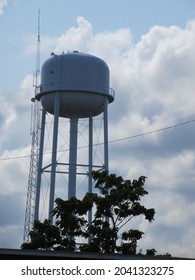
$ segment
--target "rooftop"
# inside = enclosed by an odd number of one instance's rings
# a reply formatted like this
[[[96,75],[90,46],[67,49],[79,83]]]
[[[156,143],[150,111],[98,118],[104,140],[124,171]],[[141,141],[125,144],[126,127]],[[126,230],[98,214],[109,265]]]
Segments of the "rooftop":
[[[38,250],[32,250],[10,249],[1,249],[0,247],[0,258],[6,260],[13,260],[15,259],[20,260],[41,259],[45,260],[46,259],[54,259],[79,260],[190,260],[190,258],[173,257],[161,256],[155,256],[135,255],[137,256],[132,255],[112,254],[105,254],[76,252],[56,251],[42,250],[44,251]]]

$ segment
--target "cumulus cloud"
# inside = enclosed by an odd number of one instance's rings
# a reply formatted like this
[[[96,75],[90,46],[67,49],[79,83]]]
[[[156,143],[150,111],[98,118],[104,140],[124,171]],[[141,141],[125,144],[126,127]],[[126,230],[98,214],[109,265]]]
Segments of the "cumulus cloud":
[[[1,150],[5,149],[8,139],[10,139],[11,129],[9,129],[13,126],[14,126],[16,119],[16,113],[15,108],[12,102],[11,102],[7,99],[6,92],[5,95],[1,94],[0,96],[0,100],[1,104],[4,104],[1,109],[0,116],[0,121],[1,119],[0,126],[0,132],[2,136],[0,141],[1,149]]]
[[[124,139],[110,144],[110,170],[130,179],[143,175],[148,177],[146,184],[149,195],[144,201],[148,207],[154,207],[156,211],[155,221],[149,225],[140,219],[135,224],[140,230],[144,230],[146,234],[140,244],[144,248],[155,248],[161,253],[170,252],[172,255],[194,257],[194,247],[195,226],[193,216],[194,210],[195,157],[194,148],[194,122],[156,133],[147,133],[169,126],[195,119],[194,114],[195,100],[194,95],[195,81],[194,77],[195,67],[195,20],[189,21],[185,28],[174,26],[167,27],[161,26],[154,26],[135,43],[133,41],[130,28],[122,28],[112,31],[106,31],[94,34],[92,24],[82,17],[78,17],[76,24],[57,38],[47,38],[49,45],[45,44],[44,51],[60,53],[67,50],[77,50],[99,56],[108,63],[111,74],[111,86],[116,92],[115,101],[109,107],[109,140]],[[32,94],[31,86],[32,76],[27,75],[24,79],[19,90],[17,100],[13,97],[8,100],[5,95],[1,95],[1,102],[6,105],[0,110],[0,129],[2,133],[1,144],[1,157],[9,157],[13,154],[18,155],[28,154],[30,149],[30,138],[26,136],[30,120],[30,109],[29,98]],[[28,166],[27,159],[22,160],[17,164],[11,161],[4,162],[1,172],[1,178],[5,178],[3,185],[1,184],[1,192],[3,196],[14,193],[18,193],[18,186],[27,182]],[[26,41],[26,50],[32,51],[30,41]],[[21,191],[25,197],[25,190],[22,186]],[[130,137],[142,134],[142,137]],[[25,120],[22,127],[21,120]]]
[[[77,26],[71,28],[63,34],[58,38],[57,43],[55,50],[57,52],[67,50],[72,50],[70,51],[76,50],[79,46],[79,49],[83,51],[86,50],[88,42],[91,42],[89,41],[93,40],[92,27],[90,23],[82,17],[78,17],[77,20]]]
[[[0,148],[1,148],[0,152],[11,149],[23,147],[27,144],[25,141],[30,139],[26,132],[21,138],[21,136],[24,132],[24,127],[26,131],[30,131],[30,125],[31,117],[30,113],[31,107],[30,100],[33,95],[33,91],[32,84],[33,79],[31,75],[27,75],[22,82],[20,88],[17,93],[13,93],[9,91],[5,90],[0,90],[0,101],[2,105],[0,112],[0,132],[2,136],[0,140]]]

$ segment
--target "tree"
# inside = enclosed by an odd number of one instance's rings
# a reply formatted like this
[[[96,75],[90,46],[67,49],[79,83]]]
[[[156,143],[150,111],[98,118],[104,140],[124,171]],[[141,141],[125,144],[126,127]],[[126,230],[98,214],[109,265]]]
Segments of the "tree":
[[[84,236],[87,228],[87,221],[85,217],[84,216],[90,208],[92,208],[93,204],[92,200],[90,200],[86,199],[91,195],[87,194],[86,195],[85,197],[82,201],[74,197],[70,199],[65,201],[59,198],[57,198],[55,202],[56,206],[53,212],[56,218],[56,222],[55,223],[61,234],[62,238],[62,240],[65,240],[64,246],[65,244],[66,249],[72,250],[76,250],[76,247],[75,238],[80,236]]]
[[[150,223],[154,218],[155,211],[153,208],[149,209],[140,204],[141,198],[149,193],[144,189],[144,185],[146,177],[142,176],[137,180],[129,181],[131,180],[125,180],[120,176],[118,177],[114,174],[109,174],[105,171],[100,172],[93,172],[93,178],[95,181],[95,188],[99,190],[100,194],[93,194],[93,201],[96,207],[96,211],[91,225],[88,225],[88,234],[91,240],[87,245],[83,246],[82,250],[88,250],[106,253],[122,252],[123,253],[136,254],[137,242],[144,233],[140,231],[131,229],[126,231],[121,231],[128,223],[131,219],[142,214]],[[117,245],[118,239],[121,239],[121,245]]]
[[[34,227],[32,231],[30,231],[29,236],[30,234],[31,242],[29,243],[23,243],[21,246],[22,249],[49,249],[51,248],[56,249],[60,247],[61,247],[62,240],[60,234],[58,227],[54,226],[56,225],[51,225],[50,221],[49,220],[45,220],[43,223],[39,221],[35,221],[34,223]]]
[[[89,242],[79,246],[78,251],[88,251],[106,253],[113,253],[118,252],[128,254],[136,254],[137,245],[137,241],[142,238],[144,233],[138,230],[129,228],[129,222],[137,216],[143,215],[149,222],[153,222],[155,211],[153,208],[147,209],[141,203],[141,198],[149,193],[144,188],[146,176],[142,176],[137,180],[130,181],[104,171],[100,172],[94,171],[92,174],[95,184],[96,193],[87,193],[81,201],[75,197],[65,201],[59,198],[55,200],[56,206],[53,212],[56,219],[55,225],[49,224],[49,221],[45,221],[42,226],[40,222],[35,223],[35,226],[32,232],[30,232],[31,241],[30,245],[23,244],[22,247],[31,246],[35,248],[48,248],[68,250],[76,250],[76,238],[81,237],[88,238]],[[96,209],[91,223],[89,224],[87,220],[87,212],[92,209]],[[50,232],[49,237],[47,232]]]

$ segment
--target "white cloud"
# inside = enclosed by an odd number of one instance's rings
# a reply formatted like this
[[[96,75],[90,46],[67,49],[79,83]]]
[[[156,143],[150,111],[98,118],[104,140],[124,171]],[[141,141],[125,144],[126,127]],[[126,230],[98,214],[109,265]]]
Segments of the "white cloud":
[[[6,6],[8,2],[8,0],[0,0],[0,15],[2,15]]]
[[[19,41],[19,40],[23,42],[22,55],[24,55],[28,56],[34,54],[32,55],[36,55],[37,49],[37,34],[34,34],[31,33],[27,34],[23,34],[22,37],[18,37],[14,38],[15,40]],[[43,34],[41,34],[41,40],[40,45],[41,45],[40,49],[41,55],[44,53],[50,53],[55,49],[56,45],[56,42],[60,39],[56,37],[50,37]]]
[[[172,26],[168,28],[158,26],[151,29],[147,34],[143,36],[140,42],[136,45],[135,52],[135,60],[139,78],[142,82],[143,89],[146,94],[143,93],[143,105],[153,103],[153,107],[156,102],[161,103],[164,113],[168,113],[168,117],[174,114],[178,114],[185,117],[190,115],[188,114],[193,114],[193,109],[194,101],[192,97],[193,95],[193,89],[192,85],[193,81],[193,75],[195,68],[194,50],[193,47],[195,41],[194,28],[194,23],[193,21],[188,24],[187,29],[182,29],[178,27]]]
[[[0,101],[3,105],[0,109],[0,131],[1,135],[0,144],[1,152],[8,149],[12,150],[16,148],[20,148],[27,144],[25,140],[29,141],[31,112],[31,104],[30,100],[34,95],[34,90],[32,84],[33,79],[32,75],[27,75],[21,83],[21,86],[18,92],[13,93],[8,91],[2,90],[0,92]]]
[[[29,108],[30,101],[33,96],[34,98],[34,92],[33,83],[35,83],[35,76],[34,78],[32,74],[31,76],[30,74],[26,76],[21,83],[20,91],[18,95],[18,98],[17,105]]]
[[[10,128],[15,122],[16,118],[16,114],[15,109],[13,103],[9,101],[6,97],[6,92],[5,94],[1,93],[0,97],[0,101],[3,106],[1,106],[0,115],[0,131],[1,135],[0,144],[1,145],[3,149],[3,147],[2,145],[6,142],[10,135]]]
[[[77,50],[78,46],[80,51],[86,51],[87,49],[88,43],[93,39],[92,36],[92,27],[90,23],[82,17],[78,17],[77,20],[77,27],[73,27],[71,28],[59,37],[57,41],[57,44],[54,51],[58,53],[59,52],[67,51],[68,50],[72,51]]]

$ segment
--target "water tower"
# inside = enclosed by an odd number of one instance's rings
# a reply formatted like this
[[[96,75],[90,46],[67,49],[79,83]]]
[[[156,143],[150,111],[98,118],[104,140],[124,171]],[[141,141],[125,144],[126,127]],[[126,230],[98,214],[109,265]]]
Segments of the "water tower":
[[[108,170],[108,104],[114,101],[114,92],[110,87],[110,80],[109,69],[106,63],[100,58],[87,54],[81,53],[77,51],[63,53],[58,55],[52,53],[50,58],[46,60],[42,66],[41,73],[41,80],[40,87],[35,96],[36,100],[41,102],[42,108],[42,112],[40,132],[39,157],[38,162],[37,184],[35,210],[35,220],[39,219],[39,213],[40,195],[42,176],[45,171],[50,172],[49,209],[48,219],[52,222],[52,211],[54,207],[56,178],[56,170],[58,163],[56,159],[58,148],[58,132],[59,118],[68,118],[70,122],[69,147],[69,158],[68,164],[68,199],[76,195],[77,175],[78,166],[84,166],[87,168],[88,184],[88,191],[92,193],[92,180],[91,173],[94,168],[93,159],[93,118],[103,113],[104,161],[101,169]],[[89,136],[88,153],[88,162],[77,163],[78,122],[79,118],[88,118],[88,132]],[[52,140],[51,161],[47,166],[43,166],[44,151],[43,150],[45,134],[45,124],[48,113],[53,115],[53,132]]]

